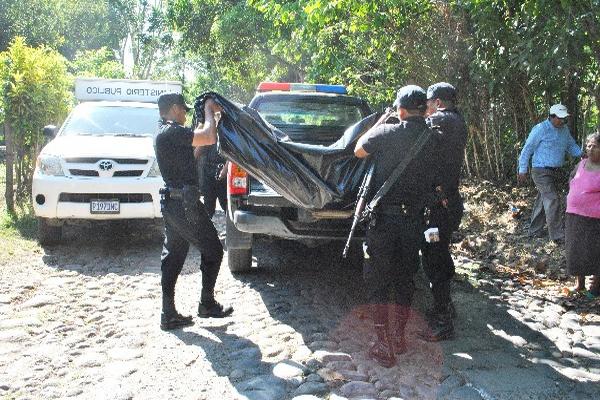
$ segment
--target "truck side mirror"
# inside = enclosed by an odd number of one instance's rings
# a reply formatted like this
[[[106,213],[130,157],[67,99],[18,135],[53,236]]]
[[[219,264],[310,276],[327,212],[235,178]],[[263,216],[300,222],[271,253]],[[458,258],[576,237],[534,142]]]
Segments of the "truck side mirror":
[[[48,125],[43,128],[43,134],[45,138],[49,140],[53,139],[56,135],[57,131],[57,127],[53,125]]]

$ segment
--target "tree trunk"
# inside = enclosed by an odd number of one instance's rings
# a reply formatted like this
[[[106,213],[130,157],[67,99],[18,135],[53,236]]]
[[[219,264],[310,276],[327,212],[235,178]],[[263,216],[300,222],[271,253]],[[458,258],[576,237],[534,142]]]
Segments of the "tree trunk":
[[[5,199],[7,210],[10,214],[15,214],[14,195],[14,185],[13,181],[14,161],[14,148],[13,143],[12,130],[10,124],[5,120],[5,132],[6,154],[6,176]]]
[[[471,171],[469,161],[468,153],[467,148],[469,146],[465,146],[464,151],[464,156],[463,154],[465,169],[466,167],[466,175],[469,177],[471,177]]]
[[[594,97],[596,104],[597,111],[598,110],[600,110],[600,84],[598,84],[594,89]],[[599,132],[600,134],[600,118],[598,118],[597,121],[597,132]]]
[[[491,179],[494,174],[494,169],[493,165],[492,158],[489,146],[488,127],[489,121],[487,115],[483,120],[483,145],[486,157],[487,163],[487,169],[486,178]]]
[[[475,176],[479,178],[481,177],[481,175],[479,163],[479,157],[476,146],[476,140],[474,139],[473,138],[472,143],[473,156],[474,164]]]
[[[577,142],[580,142],[579,115],[579,106],[578,95],[580,91],[580,83],[579,78],[575,77],[572,70],[567,73],[567,83],[565,104],[570,115],[568,123],[572,135]]]

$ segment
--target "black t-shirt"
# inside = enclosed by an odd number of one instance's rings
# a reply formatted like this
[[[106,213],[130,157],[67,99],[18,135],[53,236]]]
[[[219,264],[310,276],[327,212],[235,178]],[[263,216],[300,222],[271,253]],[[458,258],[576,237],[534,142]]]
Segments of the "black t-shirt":
[[[206,194],[214,190],[215,184],[224,185],[226,184],[226,180],[217,181],[216,176],[221,170],[226,161],[224,157],[220,155],[217,144],[207,146],[202,146],[199,151],[200,152],[197,163],[197,170],[200,177],[200,187],[202,192]]]
[[[428,132],[428,128],[423,117],[410,117],[397,124],[383,124],[372,131],[363,144],[363,149],[372,157],[375,164],[375,173],[371,193],[374,195],[404,158],[409,157],[414,157],[404,171],[380,202],[383,205],[399,205],[404,204],[420,210],[431,197],[433,190],[433,178],[435,171],[435,164],[432,158],[434,149],[437,141],[435,135],[425,144],[418,155],[409,154],[415,142],[419,136]]]
[[[438,164],[438,171],[436,174],[436,185],[441,185],[447,194],[458,191],[460,176],[464,158],[464,151],[467,140],[467,126],[462,116],[457,110],[451,109],[440,109],[429,117],[430,122],[432,126],[439,126],[441,131],[440,143],[438,147],[437,145],[435,158]]]
[[[216,165],[225,163],[225,158],[219,154],[217,143],[209,146],[203,146],[200,150],[200,155],[198,161],[201,164],[207,164]]]
[[[170,121],[162,121],[159,126],[159,130],[155,140],[155,148],[158,165],[163,178],[167,186],[171,187],[180,188],[186,185],[198,185],[198,176],[193,151],[192,143],[194,135],[193,130]]]

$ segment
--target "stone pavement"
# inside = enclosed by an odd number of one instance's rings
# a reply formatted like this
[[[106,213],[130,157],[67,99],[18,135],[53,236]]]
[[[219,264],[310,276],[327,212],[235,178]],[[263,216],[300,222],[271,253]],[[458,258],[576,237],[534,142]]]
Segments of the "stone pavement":
[[[416,339],[415,331],[425,326],[421,315],[430,297],[420,277],[414,311],[409,327],[409,352],[399,357],[397,366],[386,370],[367,358],[364,350],[373,339],[359,268],[339,264],[338,245],[312,249],[286,242],[258,242],[256,257],[257,270],[247,275],[231,276],[224,262],[217,286],[219,299],[233,304],[236,313],[224,320],[196,320],[195,326],[172,332],[163,332],[158,328],[160,289],[160,235],[153,231],[141,235],[137,229],[108,228],[102,231],[73,228],[63,245],[47,249],[42,253],[0,262],[0,399],[249,399],[253,400],[370,399],[598,399],[600,376],[600,321],[597,314],[581,315],[562,306],[550,295],[507,281],[481,281],[478,289],[461,277],[455,283],[455,300],[458,311],[456,340],[439,343],[426,343]],[[197,304],[199,277],[199,253],[192,251],[177,285],[177,302],[181,312],[193,313]],[[461,258],[461,265],[474,262]],[[217,221],[222,228],[221,214]]]

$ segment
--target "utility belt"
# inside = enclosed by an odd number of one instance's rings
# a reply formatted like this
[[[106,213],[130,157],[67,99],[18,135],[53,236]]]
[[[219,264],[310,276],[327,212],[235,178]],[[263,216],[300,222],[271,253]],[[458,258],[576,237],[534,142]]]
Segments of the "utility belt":
[[[165,187],[161,188],[159,192],[161,195],[161,211],[165,212],[165,206],[168,202],[173,200],[177,201],[181,201],[187,219],[193,223],[200,223],[198,206],[200,197],[199,187],[196,185],[184,185],[183,188]]]
[[[184,185],[183,188],[164,187],[159,190],[159,194],[162,196],[162,200],[180,200],[184,201],[186,200],[194,202],[198,200],[200,196],[199,187],[195,185]]]
[[[403,204],[393,205],[379,204],[376,209],[376,213],[384,215],[390,215],[413,216],[417,216],[422,215],[423,211],[422,207],[417,208],[416,206],[402,203]]]

